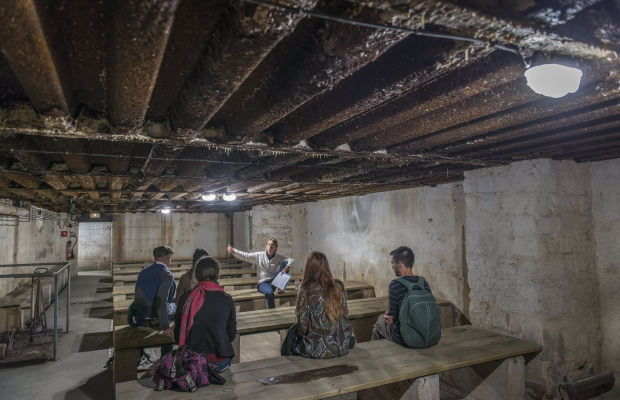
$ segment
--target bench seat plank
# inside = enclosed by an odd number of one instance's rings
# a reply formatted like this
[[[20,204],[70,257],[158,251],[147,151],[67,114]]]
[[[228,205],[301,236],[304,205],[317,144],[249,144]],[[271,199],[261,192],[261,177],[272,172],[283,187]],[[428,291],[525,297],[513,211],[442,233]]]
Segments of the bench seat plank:
[[[143,385],[153,386],[150,380],[122,382],[116,385],[117,399],[218,399],[227,400],[248,398],[255,399],[318,399],[362,390],[455,369],[540,351],[542,347],[533,343],[468,326],[444,329],[442,339],[438,345],[428,349],[406,349],[385,340],[358,344],[347,356],[326,360],[313,360],[300,357],[280,357],[248,363],[234,364],[225,375],[227,383],[221,386],[213,385],[203,388],[192,394],[165,391],[157,392]],[[274,377],[289,383],[275,384],[262,384],[259,379],[266,381]]]
[[[221,279],[217,282],[222,286],[236,286],[251,285],[256,286],[257,282],[257,277],[244,277],[240,278],[233,278]],[[136,276],[124,277],[125,276],[114,277],[114,286],[126,286],[129,284],[135,284],[137,278],[137,274]],[[295,279],[302,279],[302,275],[293,275],[290,280],[289,284],[293,283]],[[181,277],[182,273],[173,273],[176,282]]]

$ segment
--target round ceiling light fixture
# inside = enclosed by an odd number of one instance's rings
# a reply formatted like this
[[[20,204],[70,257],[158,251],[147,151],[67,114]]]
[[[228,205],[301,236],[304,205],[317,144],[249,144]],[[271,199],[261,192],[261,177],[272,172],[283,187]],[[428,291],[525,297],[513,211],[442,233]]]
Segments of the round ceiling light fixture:
[[[217,197],[215,193],[207,193],[202,195],[202,200],[207,201],[212,201],[216,200]]]
[[[579,88],[583,73],[580,69],[554,63],[533,65],[526,70],[524,74],[527,81],[527,85],[536,93],[549,97],[556,98],[560,98],[570,93],[575,93]]]
[[[236,194],[232,193],[227,193],[222,196],[223,200],[228,201],[228,202],[236,200]]]

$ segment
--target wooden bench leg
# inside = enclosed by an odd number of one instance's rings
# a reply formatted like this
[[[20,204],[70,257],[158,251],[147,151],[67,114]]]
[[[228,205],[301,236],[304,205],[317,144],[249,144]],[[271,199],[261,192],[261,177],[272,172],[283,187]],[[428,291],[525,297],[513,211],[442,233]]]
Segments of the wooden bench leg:
[[[113,368],[113,382],[116,383],[128,381],[132,381],[137,379],[137,366],[139,351],[140,350],[135,348],[133,349],[114,349]]]
[[[523,356],[519,356],[503,360],[490,362],[471,367],[463,368],[442,373],[441,378],[442,384],[446,384],[446,390],[453,392],[458,395],[474,400],[478,399],[483,400],[489,399],[522,400],[525,396],[525,364]]]
[[[372,400],[376,399],[387,400],[440,400],[439,376],[435,374],[413,380],[407,380],[360,391],[357,394],[357,400]]]
[[[240,335],[237,334],[237,335],[235,339],[232,343],[235,354],[235,355],[232,359],[232,363],[239,363],[240,361]]]
[[[365,298],[372,298],[376,297],[375,294],[374,288],[368,288],[362,290],[362,297]]]
[[[378,316],[372,316],[368,317],[350,320],[356,340],[359,343],[371,340],[373,328]]]

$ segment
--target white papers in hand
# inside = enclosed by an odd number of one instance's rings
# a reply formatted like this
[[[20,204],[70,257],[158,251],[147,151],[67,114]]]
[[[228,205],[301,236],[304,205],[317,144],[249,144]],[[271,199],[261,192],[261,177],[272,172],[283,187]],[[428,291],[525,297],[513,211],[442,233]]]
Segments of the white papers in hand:
[[[291,275],[288,274],[283,272],[281,272],[273,279],[274,280],[270,283],[277,288],[284,291],[285,290],[287,285],[291,278]]]

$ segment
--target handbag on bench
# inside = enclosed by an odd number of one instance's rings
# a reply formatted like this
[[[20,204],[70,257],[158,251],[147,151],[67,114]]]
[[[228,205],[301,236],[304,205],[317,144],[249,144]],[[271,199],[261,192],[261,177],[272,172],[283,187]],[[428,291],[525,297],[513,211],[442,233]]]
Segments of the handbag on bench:
[[[188,346],[180,346],[179,348],[165,355],[155,370],[153,380],[155,385],[154,390],[177,390],[185,392],[194,392],[197,388],[211,384],[223,385],[226,381],[217,371],[216,367],[203,354],[192,351]]]

